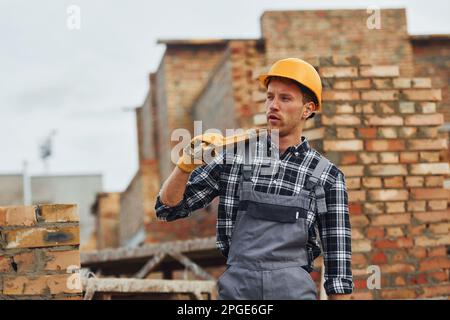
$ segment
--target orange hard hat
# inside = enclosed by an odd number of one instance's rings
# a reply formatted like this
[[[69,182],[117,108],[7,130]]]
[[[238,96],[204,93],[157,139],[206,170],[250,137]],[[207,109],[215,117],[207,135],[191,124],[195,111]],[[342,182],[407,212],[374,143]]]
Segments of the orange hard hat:
[[[313,66],[304,60],[296,58],[288,58],[279,60],[273,64],[268,73],[260,75],[258,79],[263,86],[267,87],[268,83],[267,82],[270,77],[275,76],[287,78],[295,81],[310,89],[316,96],[318,103],[317,109],[314,112],[321,112],[322,106],[321,100],[322,90],[322,83],[319,74]]]

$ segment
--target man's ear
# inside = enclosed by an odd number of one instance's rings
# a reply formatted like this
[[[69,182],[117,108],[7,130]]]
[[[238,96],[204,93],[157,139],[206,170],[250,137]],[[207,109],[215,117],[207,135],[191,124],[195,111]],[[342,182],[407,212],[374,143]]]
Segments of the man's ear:
[[[302,119],[307,119],[310,115],[314,113],[315,109],[315,106],[314,102],[309,102],[304,105],[302,116]]]

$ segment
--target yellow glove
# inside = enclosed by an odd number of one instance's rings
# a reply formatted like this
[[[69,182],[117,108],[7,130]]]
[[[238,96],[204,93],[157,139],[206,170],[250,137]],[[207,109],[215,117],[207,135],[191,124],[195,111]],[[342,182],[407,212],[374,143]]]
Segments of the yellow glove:
[[[196,169],[199,166],[204,165],[204,155],[209,153],[213,157],[217,156],[216,149],[221,148],[227,145],[236,143],[250,139],[254,134],[258,135],[263,134],[265,130],[255,129],[252,131],[248,131],[244,133],[236,135],[224,137],[222,135],[215,133],[207,133],[194,137],[189,145],[183,149],[183,153],[176,165],[184,172],[189,173]]]
[[[221,144],[223,140],[223,136],[219,134],[211,133],[206,134],[198,135],[191,140],[190,144],[183,149],[183,153],[179,160],[178,159],[177,165],[183,172],[189,173],[196,169],[200,165],[204,164],[203,159],[203,154],[208,151],[213,153],[211,154],[215,157],[215,153],[214,149]]]

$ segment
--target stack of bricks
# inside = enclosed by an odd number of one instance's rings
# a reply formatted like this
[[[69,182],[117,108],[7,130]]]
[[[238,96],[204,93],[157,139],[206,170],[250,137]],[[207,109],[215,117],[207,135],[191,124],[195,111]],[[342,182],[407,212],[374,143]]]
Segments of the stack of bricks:
[[[321,136],[316,134],[315,147],[337,165],[345,174],[349,200],[349,210],[352,227],[353,269],[356,290],[352,297],[368,299],[390,299],[446,297],[450,296],[449,270],[450,266],[447,249],[450,244],[449,222],[450,212],[448,207],[449,193],[443,186],[444,176],[449,172],[449,163],[440,161],[439,152],[447,148],[447,141],[439,137],[438,128],[443,122],[443,115],[436,112],[436,104],[441,98],[441,90],[432,88],[430,79],[400,77],[398,66],[387,65],[375,66],[361,64],[358,58],[340,59],[326,58],[315,62],[324,83],[323,102],[323,114],[315,117],[305,135],[322,128]],[[371,265],[379,266],[381,273],[381,289],[370,290],[366,283],[371,274],[366,268]]]
[[[42,205],[35,206],[0,207],[0,299],[46,299],[77,300],[82,298],[82,290],[80,280],[79,228],[79,218],[76,205]]]

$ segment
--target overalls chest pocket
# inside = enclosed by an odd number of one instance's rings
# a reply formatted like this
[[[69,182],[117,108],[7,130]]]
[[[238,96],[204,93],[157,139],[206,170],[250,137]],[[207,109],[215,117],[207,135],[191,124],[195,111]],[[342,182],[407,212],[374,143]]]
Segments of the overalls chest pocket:
[[[306,198],[302,200],[303,204],[295,205],[283,205],[277,202],[280,201],[274,201],[270,204],[269,201],[262,203],[260,202],[248,201],[247,206],[247,213],[253,217],[259,219],[283,223],[294,223],[301,219],[306,219],[309,206],[310,198]],[[273,195],[268,195],[269,197]]]
[[[290,243],[305,244],[308,237],[308,227],[307,218],[311,200],[309,197],[309,192],[302,190],[299,194],[291,196],[271,194],[251,190],[249,193],[242,194],[243,198],[240,204],[240,211],[246,213],[242,216],[248,215],[253,223],[259,224],[261,228],[265,228],[268,231],[279,235],[276,237],[286,238],[284,243]],[[247,190],[251,187],[248,185]]]

